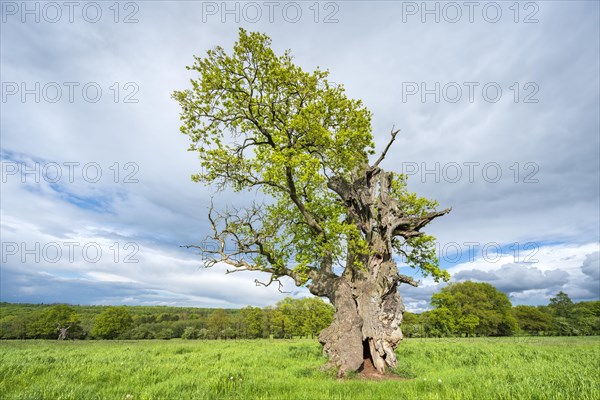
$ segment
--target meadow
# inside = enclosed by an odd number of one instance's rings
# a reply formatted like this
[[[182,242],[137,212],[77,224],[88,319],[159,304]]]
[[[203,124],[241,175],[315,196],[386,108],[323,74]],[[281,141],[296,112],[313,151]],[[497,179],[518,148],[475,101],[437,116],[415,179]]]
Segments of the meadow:
[[[90,341],[63,341],[37,340],[0,342],[0,396],[4,399],[124,399],[414,399],[600,399],[600,337],[506,337],[494,339],[406,339],[397,350],[400,365],[393,373],[395,379],[367,380],[357,374],[338,380],[334,374],[319,369],[326,361],[316,340],[248,340],[208,341],[204,340]]]

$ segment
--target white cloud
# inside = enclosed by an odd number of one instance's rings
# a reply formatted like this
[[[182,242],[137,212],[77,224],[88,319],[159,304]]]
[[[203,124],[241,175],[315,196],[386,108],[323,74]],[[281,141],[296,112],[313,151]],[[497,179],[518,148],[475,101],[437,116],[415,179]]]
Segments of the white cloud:
[[[600,282],[598,278],[598,242],[582,245],[549,245],[540,248],[531,259],[536,261],[530,263],[516,262],[515,254],[486,258],[481,256],[449,268],[451,276],[450,282],[460,282],[468,280],[489,283],[508,295],[513,304],[529,304],[536,305],[547,304],[550,298],[561,290],[567,293],[576,301],[600,300]],[[437,284],[430,279],[424,279],[421,287],[417,288],[402,286],[401,291],[408,310],[418,312],[430,309],[429,300],[432,294],[439,291],[446,284],[442,283]]]

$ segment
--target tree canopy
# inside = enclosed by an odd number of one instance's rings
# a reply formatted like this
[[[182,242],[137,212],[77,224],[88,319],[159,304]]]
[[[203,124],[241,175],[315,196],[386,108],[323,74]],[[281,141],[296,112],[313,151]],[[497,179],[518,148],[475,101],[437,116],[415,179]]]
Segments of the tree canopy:
[[[91,333],[94,336],[106,339],[116,339],[130,327],[133,321],[126,308],[121,306],[122,307],[109,307],[102,312],[96,319]]]
[[[30,325],[29,331],[33,336],[41,338],[56,338],[60,329],[68,329],[70,337],[78,337],[82,332],[82,328],[80,324],[79,317],[74,308],[65,304],[57,304],[43,311],[33,324]]]
[[[276,56],[267,35],[240,30],[238,41],[229,55],[221,46],[209,50],[204,58],[195,57],[195,63],[187,68],[198,73],[200,77],[191,80],[191,88],[174,92],[173,96],[181,106],[181,131],[191,139],[190,150],[199,153],[202,170],[192,179],[221,189],[229,187],[237,191],[256,190],[267,196],[266,202],[239,210],[228,209],[216,214],[211,206],[209,216],[213,229],[211,237],[219,246],[199,246],[204,253],[211,256],[206,266],[224,263],[238,270],[256,270],[271,273],[271,282],[287,275],[299,285],[305,284],[320,271],[329,270],[334,263],[348,267],[365,268],[360,256],[370,255],[369,236],[373,231],[373,212],[377,213],[376,206],[364,211],[368,218],[358,218],[347,211],[354,201],[346,192],[360,174],[369,169],[369,157],[375,153],[371,124],[371,114],[361,102],[347,97],[343,86],[328,81],[329,72],[318,68],[309,73],[294,64],[290,51]],[[437,203],[417,196],[406,189],[406,175],[384,173],[381,177],[388,205],[396,210],[389,239],[409,265],[436,279],[447,279],[449,274],[439,268],[433,245],[434,238],[417,231],[430,220],[449,211],[436,212]],[[373,176],[398,132],[393,130],[391,140],[379,159],[371,167]],[[237,250],[227,251],[232,244]]]
[[[467,334],[472,333],[495,336],[502,335],[509,335],[517,330],[517,322],[511,314],[511,303],[508,297],[490,284],[467,281],[460,283],[451,283],[440,291],[432,296],[431,303],[435,308],[430,314],[430,323],[444,334],[448,332],[459,331]]]
[[[551,298],[550,301],[549,306],[552,311],[556,316],[563,317],[568,317],[571,310],[573,306],[573,302],[568,295],[562,291],[559,291],[556,296]]]

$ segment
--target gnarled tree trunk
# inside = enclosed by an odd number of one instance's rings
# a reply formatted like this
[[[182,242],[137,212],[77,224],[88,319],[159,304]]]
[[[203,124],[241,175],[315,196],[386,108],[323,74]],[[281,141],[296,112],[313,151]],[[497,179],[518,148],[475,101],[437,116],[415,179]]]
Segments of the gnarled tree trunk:
[[[338,178],[329,179],[329,187],[340,195],[345,203],[350,221],[354,222],[364,235],[370,250],[368,255],[356,255],[349,252],[346,266],[341,276],[334,275],[326,265],[322,265],[319,273],[314,273],[309,289],[315,295],[328,297],[336,309],[333,323],[320,334],[319,339],[331,363],[338,368],[338,375],[343,376],[346,372],[359,370],[365,361],[370,359],[378,372],[384,374],[386,367],[396,367],[398,363],[394,350],[403,338],[400,326],[403,318],[404,306],[397,286],[402,282],[417,286],[413,280],[399,273],[393,258],[392,238],[396,236],[407,238],[421,236],[419,229],[433,219],[450,211],[434,212],[421,217],[408,217],[404,215],[398,202],[391,194],[391,174],[383,171],[375,165],[355,174],[351,182]],[[358,258],[360,267],[355,266]]]
[[[359,370],[368,356],[379,373],[384,373],[386,366],[393,367],[397,366],[397,361],[394,350],[402,338],[400,325],[404,308],[399,293],[394,291],[383,296],[371,295],[364,296],[360,299],[356,299],[352,291],[347,289],[338,293],[335,306],[336,310],[334,322],[320,334],[319,340],[323,345],[324,352],[329,358],[331,363],[337,367],[339,376],[343,376],[346,372]],[[348,282],[340,283],[349,288]]]
[[[393,367],[397,366],[397,359],[394,351],[403,337],[400,327],[404,306],[400,295],[397,290],[399,277],[395,263],[391,261],[381,261],[378,256],[372,256],[369,260],[371,267],[366,270],[347,269],[341,277],[328,277],[335,282],[331,285],[331,292],[327,293],[336,310],[333,323],[320,333],[319,340],[323,346],[324,353],[329,357],[331,364],[338,368],[338,375],[342,376],[351,371],[359,370],[365,361],[370,361],[379,373],[385,373],[386,366]],[[325,294],[311,288],[313,293],[321,295]]]

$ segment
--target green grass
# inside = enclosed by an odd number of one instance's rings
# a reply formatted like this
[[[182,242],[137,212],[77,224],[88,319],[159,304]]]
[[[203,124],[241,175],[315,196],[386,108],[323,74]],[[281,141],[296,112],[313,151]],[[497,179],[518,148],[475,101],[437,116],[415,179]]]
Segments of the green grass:
[[[366,381],[356,376],[342,380],[318,369],[325,361],[316,340],[273,341],[263,340],[231,341],[86,341],[68,342],[46,341],[0,341],[0,398],[5,399],[258,399],[561,399],[600,399],[600,337],[571,338],[525,338],[432,340],[408,339],[397,350],[401,366],[394,372],[406,380]]]

